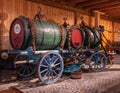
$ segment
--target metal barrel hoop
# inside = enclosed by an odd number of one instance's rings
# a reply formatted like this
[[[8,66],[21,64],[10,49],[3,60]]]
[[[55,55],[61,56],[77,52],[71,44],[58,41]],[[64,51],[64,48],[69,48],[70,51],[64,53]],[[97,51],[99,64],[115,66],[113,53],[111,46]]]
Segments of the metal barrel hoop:
[[[62,38],[61,45],[60,45],[62,49],[62,57],[63,55],[63,51],[65,42],[64,33],[65,35],[63,26],[59,25],[59,26],[61,30]]]
[[[32,45],[35,52],[36,48],[36,28],[34,23],[30,18],[26,18],[29,23],[31,30],[32,31],[30,31],[32,36],[31,37],[32,41]]]

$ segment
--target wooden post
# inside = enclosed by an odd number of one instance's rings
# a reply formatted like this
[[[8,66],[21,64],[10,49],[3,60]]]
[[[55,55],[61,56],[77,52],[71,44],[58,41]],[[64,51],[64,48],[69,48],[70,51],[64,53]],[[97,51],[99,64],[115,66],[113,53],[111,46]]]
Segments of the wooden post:
[[[95,27],[99,27],[100,20],[100,16],[103,15],[104,15],[106,14],[98,11],[94,11],[95,21]]]
[[[112,39],[112,43],[114,40],[114,34],[115,36],[114,29],[114,21],[112,21],[112,32],[113,30]]]
[[[99,27],[100,19],[100,13],[95,11],[95,27]]]
[[[95,26],[91,23],[93,23],[92,18],[92,16],[89,16],[89,26],[91,27]]]
[[[77,25],[78,24],[78,20],[77,22],[79,15],[79,13],[78,12],[74,12],[74,25]]]

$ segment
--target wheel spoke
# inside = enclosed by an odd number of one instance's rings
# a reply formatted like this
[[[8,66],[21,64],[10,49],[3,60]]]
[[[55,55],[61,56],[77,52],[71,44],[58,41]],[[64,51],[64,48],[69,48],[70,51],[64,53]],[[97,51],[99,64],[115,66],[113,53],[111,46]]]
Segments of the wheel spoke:
[[[50,55],[45,56],[47,57],[48,61],[49,62],[51,58],[50,59]]]
[[[92,59],[94,61],[96,59],[94,55]]]
[[[44,74],[43,78],[44,78],[48,75],[49,71],[48,71]]]
[[[33,69],[32,66],[29,66],[29,68],[32,72]]]
[[[48,82],[50,79],[50,71],[48,74]]]
[[[97,68],[98,70],[98,66],[97,64]]]
[[[42,73],[48,70],[49,69],[45,69],[42,71],[39,72]]]
[[[61,71],[60,67],[59,69],[58,67],[57,70]]]
[[[51,72],[52,79],[54,79],[53,74],[53,69]]]
[[[57,76],[59,75],[53,70],[53,73]]]
[[[19,72],[20,72],[24,69],[25,65],[24,65],[20,68]]]
[[[29,70],[30,66],[29,66],[25,69],[27,70],[27,74],[31,73],[30,72],[30,68]]]
[[[96,64],[94,64],[94,68],[96,68]]]
[[[46,59],[45,57],[44,60],[48,66],[49,65],[50,65]]]
[[[60,63],[56,63],[58,64],[55,64],[55,66],[60,65]]]
[[[54,62],[52,63],[55,64],[59,58],[56,58]]]
[[[52,62],[54,62],[54,59],[55,55],[53,55],[52,58]]]
[[[42,64],[41,66],[44,67],[49,67],[47,66]]]
[[[23,71],[23,75],[25,75],[26,70],[26,66],[25,66]]]

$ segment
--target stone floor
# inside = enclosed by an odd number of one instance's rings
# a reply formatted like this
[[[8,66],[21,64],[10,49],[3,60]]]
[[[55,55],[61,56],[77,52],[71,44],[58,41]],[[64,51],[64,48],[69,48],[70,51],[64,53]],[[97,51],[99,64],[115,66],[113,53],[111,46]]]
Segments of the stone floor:
[[[13,76],[13,80],[11,83],[10,81],[6,82],[0,84],[0,90],[4,90],[9,88],[9,87],[13,86],[22,91],[25,93],[120,93],[120,55],[116,55],[115,58],[115,63],[109,67],[107,67],[105,71],[97,73],[92,73],[94,72],[88,73],[83,73],[81,79],[72,79],[69,77],[63,76],[57,83],[49,85],[44,85],[40,82],[39,82],[38,78],[36,78],[25,80],[16,80],[15,76]]]

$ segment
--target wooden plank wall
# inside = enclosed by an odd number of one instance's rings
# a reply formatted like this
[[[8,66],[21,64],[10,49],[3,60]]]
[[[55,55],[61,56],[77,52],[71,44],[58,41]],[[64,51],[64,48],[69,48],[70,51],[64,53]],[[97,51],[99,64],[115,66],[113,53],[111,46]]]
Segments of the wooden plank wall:
[[[11,49],[11,47],[9,41],[9,31],[10,25],[12,21],[15,17],[17,17],[21,15],[32,18],[34,18],[34,15],[38,12],[38,8],[40,5],[41,9],[42,7],[43,13],[46,17],[48,20],[52,20],[60,24],[63,24],[63,18],[67,18],[67,22],[71,25],[75,24],[74,23],[74,16],[75,16],[73,12],[68,11],[60,9],[47,6],[40,4],[35,3],[26,1],[24,0],[0,0],[0,31],[1,35],[0,42],[2,42],[2,45],[0,45],[0,49]],[[101,19],[100,24],[105,26],[105,30],[110,30],[111,31],[113,30],[112,23],[111,21],[103,20],[102,21]],[[93,17],[90,17],[85,15],[79,14],[82,15],[84,18],[85,22],[91,26],[94,26],[95,21]],[[114,23],[114,30],[118,31],[120,28],[120,24],[118,23]],[[111,39],[113,32],[112,34],[106,31],[105,32],[105,34],[107,38],[111,40]],[[78,18],[77,24],[81,23],[80,22],[80,18]],[[116,33],[114,39],[118,38],[117,37],[117,34]]]

